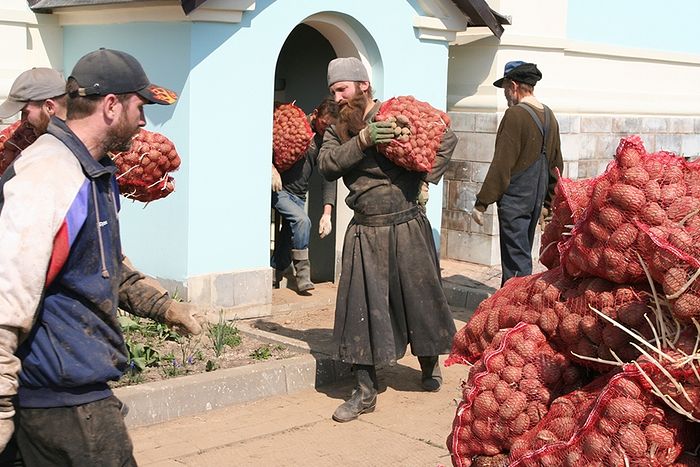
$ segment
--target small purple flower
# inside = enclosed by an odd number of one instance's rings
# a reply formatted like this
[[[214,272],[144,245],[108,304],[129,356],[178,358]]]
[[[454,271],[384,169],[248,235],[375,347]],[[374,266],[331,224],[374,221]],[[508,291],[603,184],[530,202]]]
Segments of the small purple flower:
[[[194,360],[193,356],[189,356],[187,360],[187,362],[189,365],[193,365],[194,364]]]

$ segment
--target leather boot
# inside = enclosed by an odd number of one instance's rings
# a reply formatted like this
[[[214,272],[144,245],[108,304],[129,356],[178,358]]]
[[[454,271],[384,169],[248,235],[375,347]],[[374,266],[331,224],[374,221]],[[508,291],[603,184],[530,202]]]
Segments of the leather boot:
[[[438,356],[431,356],[425,357],[418,357],[422,373],[421,380],[423,390],[430,392],[435,392],[439,391],[442,383],[442,379]]]
[[[376,408],[377,388],[378,388],[375,367],[372,365],[353,365],[353,370],[356,380],[356,385],[351,397],[337,408],[332,417],[336,422],[347,422],[356,419],[360,414],[372,412]]]
[[[310,264],[308,258],[308,249],[300,250],[292,249],[292,257],[294,265],[298,292],[304,292],[315,289],[315,287],[310,278]]]

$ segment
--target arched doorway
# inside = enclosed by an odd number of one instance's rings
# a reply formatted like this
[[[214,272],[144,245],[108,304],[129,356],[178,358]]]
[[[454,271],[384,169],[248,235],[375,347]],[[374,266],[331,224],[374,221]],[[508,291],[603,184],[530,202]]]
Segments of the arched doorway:
[[[328,64],[333,58],[352,56],[360,58],[366,65],[375,91],[381,90],[383,71],[380,56],[375,42],[362,25],[352,18],[332,13],[319,13],[308,18],[291,31],[280,51],[275,72],[275,101],[294,102],[307,113],[311,112],[328,93],[326,77]],[[342,181],[338,180],[336,207],[333,212],[333,233],[322,240],[318,234],[318,221],[322,215],[321,192],[321,176],[317,173],[312,177],[307,202],[307,211],[312,222],[312,226],[309,252],[310,256],[313,282],[335,281],[339,277],[343,235],[352,216],[352,212],[343,202],[348,192]]]

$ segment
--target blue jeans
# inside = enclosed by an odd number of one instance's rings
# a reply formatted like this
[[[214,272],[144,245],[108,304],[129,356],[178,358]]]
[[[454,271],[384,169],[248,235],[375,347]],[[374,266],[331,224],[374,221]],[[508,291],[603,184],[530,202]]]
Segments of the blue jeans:
[[[282,216],[282,226],[280,234],[278,235],[271,261],[271,267],[281,271],[286,269],[291,263],[291,249],[303,250],[308,248],[311,228],[311,222],[308,216],[304,210],[305,201],[295,195],[284,190],[281,191],[272,193],[272,207]]]

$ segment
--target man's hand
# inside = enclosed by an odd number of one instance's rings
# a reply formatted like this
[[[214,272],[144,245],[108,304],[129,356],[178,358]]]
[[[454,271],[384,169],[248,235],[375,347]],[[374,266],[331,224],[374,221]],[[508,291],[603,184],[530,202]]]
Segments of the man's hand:
[[[539,221],[540,226],[543,231],[545,227],[551,220],[551,213],[549,209],[545,207],[542,207],[540,216]]]
[[[363,148],[367,148],[374,145],[379,144],[388,143],[396,137],[391,122],[383,121],[375,122],[370,123],[360,131],[359,136],[360,142]]]
[[[196,306],[189,303],[172,300],[171,304],[166,311],[164,317],[165,324],[172,328],[181,335],[197,335],[201,333],[201,326],[195,317],[196,313]]]
[[[417,201],[419,205],[425,206],[429,200],[429,187],[428,183],[424,181],[424,182],[421,183],[421,187],[418,196]]]
[[[271,185],[272,191],[277,192],[281,191],[282,189],[282,182],[281,177],[278,171],[273,164],[272,169],[272,181]]]
[[[4,419],[0,419],[0,452],[4,451],[12,436],[14,431],[14,425],[13,418],[8,418]]]
[[[473,208],[471,212],[471,216],[472,218],[478,225],[483,226],[484,219],[483,218],[483,212],[475,208]]]
[[[319,232],[320,238],[323,238],[330,234],[332,230],[332,223],[330,214],[323,214],[319,222]]]

